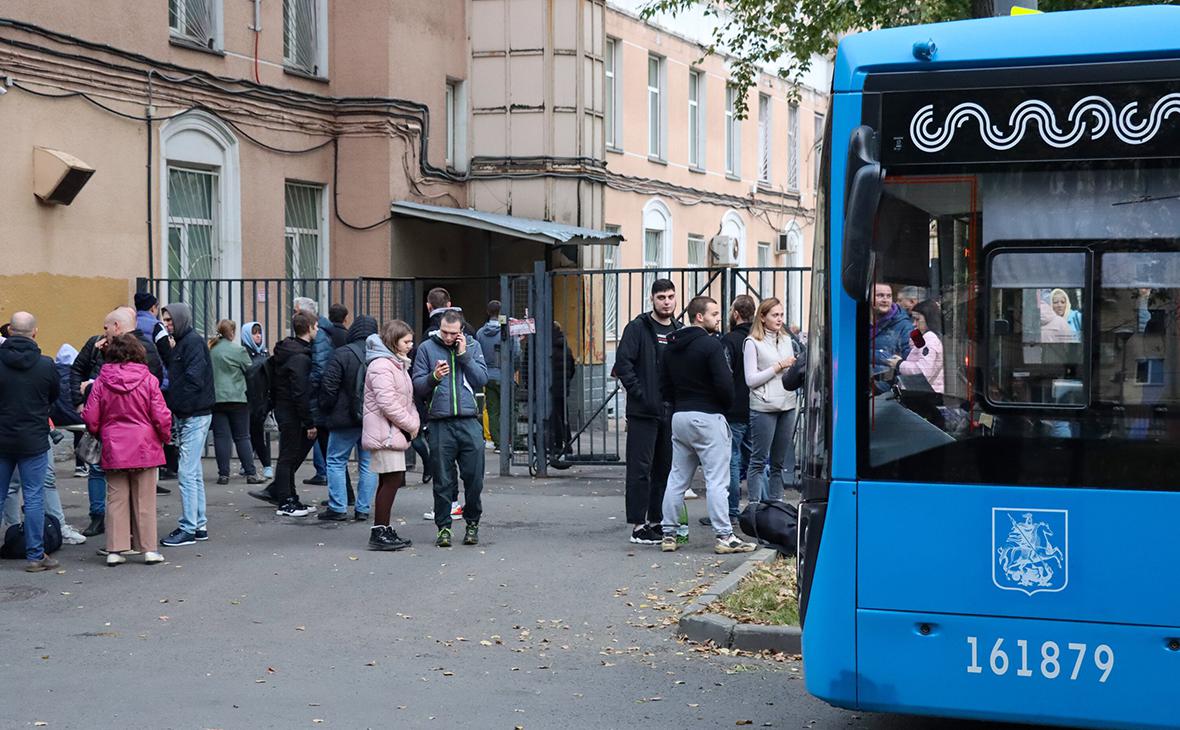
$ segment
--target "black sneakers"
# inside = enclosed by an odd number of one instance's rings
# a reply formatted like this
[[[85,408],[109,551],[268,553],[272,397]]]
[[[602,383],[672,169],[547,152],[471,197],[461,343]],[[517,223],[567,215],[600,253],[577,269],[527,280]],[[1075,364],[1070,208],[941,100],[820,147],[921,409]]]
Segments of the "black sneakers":
[[[379,551],[396,551],[412,546],[411,540],[400,537],[390,526],[384,525],[378,525],[371,528],[370,536],[368,544],[369,549]]]
[[[338,512],[330,509],[326,509],[319,512],[317,518],[322,521],[348,521],[348,514],[345,512]]]
[[[630,543],[649,545],[656,545],[661,543],[663,537],[661,528],[657,526],[649,525],[644,524],[634,528],[630,538]]]
[[[477,545],[479,542],[479,527],[478,523],[468,523],[466,526],[463,542],[464,545]]]
[[[266,489],[261,490],[252,490],[247,492],[248,495],[261,501],[278,506],[279,504],[278,500],[274,497],[272,493]]]
[[[277,516],[292,517],[305,517],[315,512],[314,508],[308,506],[295,499],[292,499],[285,502],[276,511]]]

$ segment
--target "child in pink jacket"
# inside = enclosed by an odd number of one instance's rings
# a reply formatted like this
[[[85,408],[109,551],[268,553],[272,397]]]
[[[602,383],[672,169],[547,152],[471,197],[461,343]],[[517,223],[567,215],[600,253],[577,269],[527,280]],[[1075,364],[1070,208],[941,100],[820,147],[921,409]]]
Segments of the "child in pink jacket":
[[[369,549],[389,551],[403,549],[411,544],[410,540],[399,537],[389,524],[391,510],[398,489],[405,484],[405,452],[420,428],[420,418],[414,403],[408,355],[413,346],[413,334],[408,324],[400,320],[392,320],[383,326],[379,335],[370,335],[366,341],[366,373],[364,390],[362,448],[371,452],[370,468],[380,476],[373,512],[374,520],[369,542]]]
[[[135,552],[142,553],[146,564],[163,563],[164,557],[154,549],[157,543],[156,489],[157,467],[164,463],[163,444],[170,440],[171,417],[156,379],[148,370],[144,348],[133,335],[121,335],[108,339],[103,350],[104,363],[81,415],[88,431],[102,442],[101,465],[107,477],[106,549],[108,567],[127,561],[122,553],[131,551],[133,538]]]

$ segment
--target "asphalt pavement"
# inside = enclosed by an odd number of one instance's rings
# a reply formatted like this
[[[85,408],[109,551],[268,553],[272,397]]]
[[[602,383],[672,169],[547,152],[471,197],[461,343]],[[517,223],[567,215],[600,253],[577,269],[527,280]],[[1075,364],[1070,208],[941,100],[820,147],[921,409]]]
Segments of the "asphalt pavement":
[[[422,519],[432,494],[414,473],[395,503],[396,530],[415,541],[412,548],[391,554],[366,551],[368,525],[275,517],[274,510],[247,496],[244,478],[222,487],[207,479],[210,541],[163,551],[168,562],[152,567],[135,561],[109,569],[91,544],[63,547],[59,572],[27,575],[20,560],[0,565],[0,728],[105,728],[651,728],[728,727],[924,729],[967,726],[960,722],[855,713],[832,708],[805,693],[800,662],[702,652],[674,637],[674,624],[686,593],[737,566],[746,556],[716,556],[707,529],[695,525],[704,500],[690,502],[693,530],[690,546],[672,554],[627,542],[620,469],[573,469],[546,480],[488,477],[480,546],[436,549],[433,524]],[[86,480],[67,477],[67,464],[57,464],[68,520],[84,527]],[[160,535],[173,529],[180,501],[174,481],[172,494],[159,498]],[[301,487],[308,503],[325,495],[323,487]]]

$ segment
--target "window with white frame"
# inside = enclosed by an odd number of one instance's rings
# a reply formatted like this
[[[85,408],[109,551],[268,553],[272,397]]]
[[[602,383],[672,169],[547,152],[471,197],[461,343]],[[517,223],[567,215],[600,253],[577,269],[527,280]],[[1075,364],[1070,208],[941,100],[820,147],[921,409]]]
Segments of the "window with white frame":
[[[218,44],[218,32],[217,23],[220,0],[169,0],[168,7],[170,35],[175,38],[193,43],[213,50]]]
[[[317,298],[318,285],[314,280],[326,277],[322,229],[322,212],[323,190],[321,186],[292,182],[287,182],[285,186],[285,226],[284,230],[287,278],[295,282],[293,289],[295,296],[306,296]]]
[[[601,245],[601,267],[604,272],[603,301],[604,314],[603,323],[603,328],[606,338],[613,340],[618,338],[618,303],[619,275],[615,272],[618,267],[618,245]],[[613,234],[618,234],[620,229],[618,225],[604,225],[604,231]]]
[[[813,163],[813,185],[818,187],[822,162],[822,149],[825,119],[824,115],[817,113],[814,117],[814,140],[812,153]]]
[[[695,69],[690,69],[689,74],[688,105],[688,125],[689,167],[700,169],[704,167],[704,125],[703,102],[704,77],[703,73]]]
[[[218,206],[219,179],[217,171],[168,166],[167,208],[168,241],[167,274],[170,281],[169,300],[184,301],[192,306],[194,318],[193,327],[200,333],[208,331],[208,317],[206,301],[211,279],[215,278],[219,269],[217,259],[219,253]]]
[[[758,276],[758,289],[759,299],[764,299],[772,296],[773,272],[759,271]],[[770,267],[770,243],[760,242],[757,245],[757,267],[761,269]]]
[[[665,100],[664,87],[664,58],[654,55],[649,55],[648,62],[648,155],[662,160],[665,156],[665,121],[664,104]]]
[[[759,172],[759,181],[766,183],[771,181],[771,98],[765,94],[759,94],[759,155],[760,159]]]
[[[699,295],[707,295],[708,292],[702,291],[708,280],[708,275],[705,270],[706,264],[706,249],[705,238],[697,234],[689,234],[687,238],[687,266],[702,271],[692,273],[686,282],[691,289],[683,294],[685,301]]]
[[[325,52],[326,30],[323,26],[327,19],[323,14],[325,0],[283,0],[283,58],[285,66],[316,76],[323,76],[326,68],[326,56]]]
[[[605,85],[604,95],[605,99],[604,119],[605,125],[605,143],[608,148],[616,148],[621,147],[621,140],[618,134],[617,116],[619,107],[618,102],[618,62],[619,42],[613,38],[607,38],[604,51]]]
[[[455,156],[456,124],[456,82],[448,81],[445,88],[445,114],[446,136],[446,150],[445,159],[447,167],[454,167]]]
[[[740,176],[740,141],[739,137],[740,129],[739,121],[736,114],[736,104],[738,92],[737,88],[727,84],[725,96],[725,170],[728,175],[735,176]]]
[[[799,164],[800,152],[799,129],[799,108],[797,104],[791,103],[788,110],[788,144],[787,167],[787,190],[794,191],[799,191]]]

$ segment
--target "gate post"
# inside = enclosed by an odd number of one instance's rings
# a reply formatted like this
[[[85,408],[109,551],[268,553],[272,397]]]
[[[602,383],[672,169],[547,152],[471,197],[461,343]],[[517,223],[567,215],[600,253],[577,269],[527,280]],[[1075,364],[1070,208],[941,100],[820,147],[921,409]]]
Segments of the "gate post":
[[[508,317],[511,313],[512,295],[508,275],[501,274],[500,282],[501,317],[504,321],[501,327],[500,390],[500,406],[499,423],[500,441],[497,445],[500,449],[499,460],[499,476],[510,476],[511,457],[515,441],[513,429],[515,400],[513,375],[515,369],[513,363],[515,351],[510,344],[512,340],[508,330]]]
[[[547,455],[549,416],[551,406],[550,399],[550,355],[552,333],[553,307],[549,274],[546,270],[544,261],[536,261],[534,265],[533,286],[536,294],[534,315],[536,326],[533,345],[530,349],[530,359],[533,365],[530,381],[534,393],[532,421],[534,426],[530,435],[534,445],[538,477],[547,477],[548,461]]]

